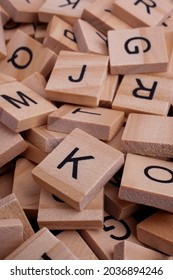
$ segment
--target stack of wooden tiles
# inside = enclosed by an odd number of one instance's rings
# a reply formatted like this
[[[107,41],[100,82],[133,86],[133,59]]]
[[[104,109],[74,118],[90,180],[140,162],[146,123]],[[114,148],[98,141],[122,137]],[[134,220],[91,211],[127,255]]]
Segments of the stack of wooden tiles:
[[[2,245],[0,249],[0,259],[17,260],[103,260],[136,259],[167,260],[173,258],[173,119],[172,114],[173,96],[173,4],[170,0],[146,1],[112,0],[79,0],[75,1],[55,0],[21,1],[17,0],[0,1],[0,135],[0,240]]]

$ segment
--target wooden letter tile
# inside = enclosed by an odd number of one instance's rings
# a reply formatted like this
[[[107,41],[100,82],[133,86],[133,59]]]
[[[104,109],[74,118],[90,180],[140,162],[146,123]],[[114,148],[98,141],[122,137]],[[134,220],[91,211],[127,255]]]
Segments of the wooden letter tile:
[[[51,130],[65,133],[69,133],[75,128],[79,128],[88,133],[101,140],[111,140],[114,135],[116,134],[123,124],[124,120],[124,112],[120,111],[116,111],[109,109],[97,107],[93,108],[87,107],[79,107],[71,105],[64,105],[52,113],[48,117],[48,129]]]
[[[157,72],[167,71],[168,62],[168,58],[165,40],[163,28],[161,27],[145,27],[143,28],[114,30],[108,32],[108,40],[110,60],[110,68],[111,74],[125,74]]]
[[[13,187],[13,192],[16,196],[18,200],[26,215],[31,218],[34,217],[36,218],[38,210],[39,201],[40,195],[40,186],[36,184],[33,180],[31,172],[35,165],[26,159],[25,158],[21,158],[16,161],[16,165],[15,169]]]
[[[98,259],[91,249],[90,248],[77,231],[69,230],[67,231],[63,231],[57,235],[57,238],[63,242],[78,259],[83,260],[96,260]],[[74,240],[73,241],[73,242],[70,241]]]
[[[22,156],[31,161],[34,163],[38,164],[39,163],[49,154],[47,153],[42,151],[38,148],[28,141],[26,139],[26,144],[27,142],[28,147],[25,151],[25,152],[22,153]]]
[[[95,229],[102,228],[103,224],[103,190],[101,190],[91,202],[87,206],[83,211],[77,211],[67,204],[58,198],[47,191],[43,189],[41,191],[39,207],[38,216],[37,220],[39,227],[46,227],[51,230],[64,230],[75,229],[73,230],[82,229]]]
[[[75,129],[39,164],[35,167],[32,172],[36,182],[77,210],[81,210],[85,208],[88,203],[92,200],[105,184],[123,164],[124,158],[123,154],[83,131],[79,129]]]
[[[80,51],[79,50],[77,43],[76,38],[74,34],[72,26],[58,17],[54,16],[48,25],[43,43],[44,46],[47,47],[53,51],[57,54],[62,50],[76,51]]]
[[[98,106],[100,97],[106,77],[107,72],[108,60],[108,56],[101,56],[97,54],[88,54],[76,52],[65,51],[61,51],[59,55],[48,82],[46,88],[46,95],[48,99],[57,101],[70,103],[83,105],[88,106]]]
[[[116,91],[118,87],[119,81],[119,76],[117,75],[112,75],[108,74],[106,80],[104,84],[104,88],[100,97],[99,104],[100,107],[111,108],[112,104]]]
[[[171,14],[173,7],[171,1],[167,0],[155,0],[149,1],[135,0],[131,1],[125,0],[118,0],[113,2],[112,13],[116,15],[120,18],[134,27],[143,26],[154,26],[159,25]]]
[[[3,123],[15,132],[20,132],[46,123],[48,114],[54,111],[56,107],[39,95],[21,83],[17,82],[9,83],[0,85],[0,92],[1,90],[0,98],[0,110],[2,111],[0,117],[1,122]]]
[[[147,245],[168,255],[173,256],[173,214],[171,213],[166,212],[162,211],[159,211],[154,214],[150,216],[137,225],[137,236],[140,241]]]
[[[11,253],[19,246],[23,243],[23,225],[20,219],[0,219],[0,241],[1,245],[0,252],[0,260],[4,259],[6,257]]]
[[[15,195],[14,193],[11,194],[0,200],[0,219],[20,219],[23,225],[23,236],[24,240],[28,239],[29,237],[33,235],[34,232],[20,204]]]
[[[90,53],[94,53],[99,54],[108,55],[108,46],[107,37],[95,28],[89,23],[83,20],[80,19],[79,18],[74,26],[74,32],[77,42],[79,49],[81,52]]]
[[[44,0],[39,0],[35,1],[29,0],[5,0],[7,1],[0,0],[0,3],[5,10],[6,11],[7,11],[11,18],[16,22],[28,22],[26,23],[38,21],[38,15],[37,15],[39,7],[46,1]]]
[[[34,72],[38,72],[42,74],[47,77],[55,63],[57,56],[53,51],[49,49],[42,46],[43,45],[22,31],[18,29],[14,34],[10,40],[7,45],[7,58],[0,60],[0,71],[14,77],[18,80],[21,81],[30,75]]]
[[[38,94],[46,99],[45,93],[46,81],[45,77],[41,74],[37,72],[34,72],[34,73],[27,77],[23,80],[20,82],[23,84],[34,91],[34,92],[38,93]]]
[[[119,198],[130,201],[146,205],[155,207],[172,212],[173,212],[173,163],[167,161],[131,154],[127,154],[124,170],[119,193]]]
[[[27,149],[27,145],[24,140],[20,135],[20,134],[13,132],[8,128],[1,123],[0,124],[0,136],[1,134],[0,143],[0,167],[4,165],[14,158],[18,155],[25,151]]]
[[[172,157],[173,153],[173,135],[172,131],[173,123],[173,118],[169,117],[140,114],[130,113],[122,136],[121,144],[122,146],[122,151],[125,153],[131,153],[157,157]]]
[[[119,193],[119,187],[117,183],[115,181],[111,180],[105,185],[104,191],[105,195],[105,211],[112,215],[115,219],[120,220],[126,218],[131,215],[138,211],[141,207],[141,206],[136,203],[133,203],[125,200],[119,199],[118,195]]]
[[[115,97],[112,104],[112,108],[117,110],[121,110],[127,113],[136,112],[149,114],[164,115],[166,116],[168,114],[173,97],[173,81],[168,79],[159,77],[146,75],[142,74],[125,75],[119,87]]]
[[[58,16],[67,22],[73,25],[77,19],[81,17],[82,11],[83,13],[84,8],[88,6],[88,4],[93,2],[96,0],[76,0],[72,1],[66,0],[58,0],[58,2],[57,4],[57,0],[46,0],[44,4],[40,7],[39,12],[39,20],[42,22],[49,22],[54,14]]]
[[[44,259],[45,253],[46,253],[60,242],[48,229],[44,228],[43,228],[29,238],[15,250],[9,255],[8,255],[6,259],[9,260],[37,260]]]
[[[170,259],[170,257],[161,253],[145,247],[138,244],[135,244],[131,242],[127,241],[122,241],[115,245],[114,250],[114,260],[166,260]]]
[[[81,230],[80,233],[83,238],[88,245],[96,255],[99,259],[106,260],[111,260],[113,259],[114,251],[114,246],[120,242],[124,240],[126,240],[130,241],[134,243],[141,244],[137,239],[136,234],[136,222],[134,218],[130,217],[119,221],[112,217],[112,216],[105,212],[104,219],[104,225],[103,229],[97,230]]]
[[[0,59],[1,59],[7,56],[7,51],[5,41],[4,32],[2,22],[1,16],[0,18]]]
[[[117,17],[111,13],[112,9],[112,4],[116,1],[114,0],[95,0],[92,4],[85,8],[82,14],[81,18],[87,21],[88,22],[100,31],[106,35],[108,30],[131,28],[130,26],[118,17]]]
[[[26,132],[23,133],[24,138],[25,138],[29,141],[39,149],[44,152],[48,153],[52,152],[54,148],[58,146],[61,141],[67,136],[67,134],[59,132],[53,131],[51,131],[47,129],[47,125],[42,125],[44,126],[39,126],[26,131]]]

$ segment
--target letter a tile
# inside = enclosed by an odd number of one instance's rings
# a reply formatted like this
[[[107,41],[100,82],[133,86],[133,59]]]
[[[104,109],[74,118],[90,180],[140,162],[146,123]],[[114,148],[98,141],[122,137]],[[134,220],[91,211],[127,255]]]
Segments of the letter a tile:
[[[79,211],[84,209],[104,186],[107,181],[118,171],[123,164],[124,160],[123,154],[119,151],[111,147],[83,131],[79,129],[74,129],[42,162],[33,169],[32,173],[35,181],[50,192],[61,199],[74,208]]]
[[[165,40],[164,34],[163,27],[145,27],[136,29],[112,30],[108,32],[108,41],[110,60],[110,68],[111,74],[129,74],[138,73],[163,72],[167,70],[168,62],[168,58]]]
[[[108,63],[109,57],[104,55],[80,53],[79,52],[61,51],[59,55],[46,87],[46,94],[47,98],[51,100],[70,103],[83,105],[88,106],[98,106],[100,97],[102,93],[105,80],[106,80],[107,70]]]

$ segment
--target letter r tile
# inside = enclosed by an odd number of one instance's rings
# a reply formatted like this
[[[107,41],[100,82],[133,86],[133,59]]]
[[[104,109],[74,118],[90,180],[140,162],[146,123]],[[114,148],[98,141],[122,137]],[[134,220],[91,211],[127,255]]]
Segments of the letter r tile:
[[[76,128],[38,165],[34,168],[32,172],[34,180],[39,184],[50,192],[55,195],[74,208],[79,211],[84,209],[95,197],[105,184],[120,168],[123,164],[124,160],[123,154],[119,151],[111,147],[92,136],[81,130]]]
[[[112,30],[108,32],[108,40],[110,60],[110,68],[111,74],[123,74],[121,75],[139,73],[163,72],[167,70],[168,62],[168,58],[165,40],[164,32],[162,27],[142,27],[144,28],[132,29],[116,30]]]

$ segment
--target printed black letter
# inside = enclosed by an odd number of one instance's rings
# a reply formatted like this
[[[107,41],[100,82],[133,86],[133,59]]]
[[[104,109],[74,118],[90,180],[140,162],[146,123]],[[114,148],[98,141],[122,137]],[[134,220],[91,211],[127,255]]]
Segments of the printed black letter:
[[[15,103],[19,103],[26,106],[30,106],[30,105],[27,101],[26,99],[30,100],[32,103],[36,104],[38,103],[23,93],[19,91],[15,92],[17,93],[22,100],[22,101],[9,96],[4,94],[0,96],[2,97],[14,106],[19,109],[22,108],[17,104]]]
[[[152,0],[147,0],[151,2],[151,4],[150,6],[147,2],[146,4],[145,1],[141,0],[139,0],[135,2],[134,5],[138,5],[139,3],[143,3],[146,7],[147,13],[150,14],[152,14],[150,12],[150,8],[155,8],[156,7],[156,3]]]
[[[78,82],[82,81],[82,80],[84,76],[84,74],[86,70],[87,65],[83,65],[82,68],[79,78],[75,79],[71,76],[68,77],[68,79],[72,82]]]
[[[148,88],[144,87],[140,79],[136,79],[137,83],[139,86],[139,87],[133,90],[133,95],[138,98],[147,99],[152,100],[153,97],[157,86],[157,82],[155,80],[152,87],[153,88]],[[149,93],[149,95],[147,96],[139,95],[138,92],[139,91],[141,90],[144,91],[148,91]]]
[[[25,46],[21,47],[20,47],[16,49],[11,58],[7,60],[7,62],[11,62],[15,68],[19,69],[23,69],[27,67],[31,62],[33,57],[32,51],[27,47],[23,47]],[[29,54],[28,60],[25,64],[21,65],[20,65],[15,61],[18,57],[18,52],[21,52],[19,51],[24,51]]]
[[[129,49],[129,44],[131,41],[138,40],[142,40],[147,43],[145,44],[147,45],[145,49],[143,51],[144,53],[150,50],[151,48],[151,44],[149,40],[143,37],[134,37],[129,39],[125,42],[124,47],[125,49],[128,54],[137,54],[141,51],[139,51],[139,47],[138,46],[134,46],[134,49],[132,50]]]
[[[127,223],[123,220],[121,220],[117,221],[117,222],[121,223],[124,227],[126,231],[126,233],[122,236],[116,236],[112,234],[109,236],[113,239],[118,240],[124,240],[128,238],[131,234],[131,231]],[[107,232],[115,229],[115,226],[107,226],[107,228],[104,224],[104,230]],[[113,216],[109,215],[111,216],[108,216],[104,217],[104,222],[106,222],[108,220],[115,220]]]
[[[72,2],[69,0],[66,1],[69,3],[61,5],[58,7],[63,7],[71,5],[73,5],[72,8],[72,9],[76,9],[75,8],[80,1],[81,0],[79,0]]]
[[[173,183],[173,171],[165,167],[159,166],[149,166],[145,168],[144,171],[145,176],[152,180],[156,182],[167,184],[169,183]],[[171,175],[171,178],[168,180],[163,180],[152,177],[149,173],[149,171],[152,169],[159,169],[163,170],[167,172]]]

